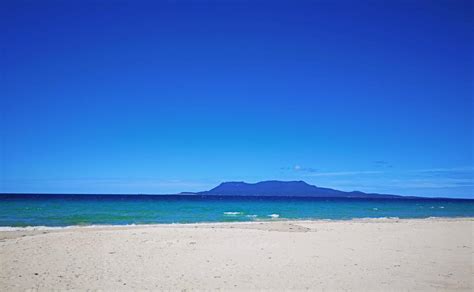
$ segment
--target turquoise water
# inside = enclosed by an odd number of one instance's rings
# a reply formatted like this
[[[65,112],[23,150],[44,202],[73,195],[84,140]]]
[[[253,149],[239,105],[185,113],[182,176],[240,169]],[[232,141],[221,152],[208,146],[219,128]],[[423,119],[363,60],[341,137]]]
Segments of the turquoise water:
[[[402,218],[451,217],[474,217],[474,200],[428,199],[335,199],[313,198],[250,197],[156,196],[117,195],[17,195],[0,194],[0,226],[56,226],[112,224],[116,225],[135,224],[216,222],[228,222],[285,219],[341,219],[395,217]]]

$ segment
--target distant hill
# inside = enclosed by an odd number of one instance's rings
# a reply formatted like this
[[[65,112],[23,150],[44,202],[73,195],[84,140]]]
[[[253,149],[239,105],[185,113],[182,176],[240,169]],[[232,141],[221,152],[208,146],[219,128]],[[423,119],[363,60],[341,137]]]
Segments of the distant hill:
[[[373,194],[356,191],[348,192],[327,188],[323,188],[308,184],[303,181],[263,181],[256,183],[234,182],[225,182],[210,190],[196,193],[200,195],[240,196],[275,196],[298,197],[316,197],[349,198],[400,198],[403,196],[379,194]]]

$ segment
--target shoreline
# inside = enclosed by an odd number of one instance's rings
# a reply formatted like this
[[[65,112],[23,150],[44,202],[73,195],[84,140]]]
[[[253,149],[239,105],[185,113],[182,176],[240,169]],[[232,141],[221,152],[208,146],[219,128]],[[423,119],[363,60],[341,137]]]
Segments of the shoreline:
[[[405,221],[474,221],[474,217],[438,217],[430,216],[432,217],[420,218],[410,218],[388,217],[370,217],[346,219],[287,219],[283,218],[273,219],[267,219],[248,221],[218,222],[206,222],[184,223],[161,223],[139,224],[102,224],[80,225],[56,226],[47,226],[43,225],[18,227],[20,226],[0,226],[0,232],[31,231],[50,231],[59,230],[88,229],[101,228],[99,229],[110,228],[130,228],[153,227],[187,227],[215,225],[215,226],[230,225],[240,225],[253,224],[270,223],[274,222],[279,223],[291,223],[295,224],[300,223],[313,223],[328,222],[335,223],[350,222],[355,223],[359,222],[364,223],[368,223],[372,222],[377,223],[383,222],[387,223]]]
[[[402,219],[395,217],[387,218],[359,218],[343,220],[339,219],[298,220],[272,219],[257,221],[231,222],[215,222],[183,223],[145,224],[113,225],[76,225],[59,227],[41,226],[19,227],[0,227],[0,242],[5,240],[38,235],[45,234],[84,232],[105,231],[125,231],[147,229],[158,229],[156,230],[176,228],[179,229],[204,230],[215,229],[246,230],[253,229],[258,230],[277,231],[296,232],[299,230],[307,231],[307,228],[298,228],[297,226],[308,224],[371,224],[378,224],[422,223],[451,222],[471,222],[474,226],[474,217],[439,217],[417,218],[406,218]]]

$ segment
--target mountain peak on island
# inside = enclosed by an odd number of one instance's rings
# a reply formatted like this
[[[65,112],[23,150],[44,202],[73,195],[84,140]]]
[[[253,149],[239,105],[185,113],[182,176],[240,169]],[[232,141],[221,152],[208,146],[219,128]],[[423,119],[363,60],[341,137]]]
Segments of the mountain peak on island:
[[[224,182],[209,191],[200,192],[197,194],[204,195],[237,196],[274,196],[297,197],[319,197],[352,198],[395,198],[401,196],[376,194],[369,194],[357,191],[352,192],[348,192],[327,188],[318,187],[307,183],[303,181],[284,181],[270,180],[254,183],[248,183],[240,181]]]
[[[213,190],[221,188],[236,187],[260,186],[273,187],[282,187],[289,186],[294,187],[298,186],[301,187],[312,186],[303,181],[283,181],[273,180],[269,180],[267,181],[263,181],[255,183],[247,183],[242,181],[238,181],[224,182],[215,188]]]

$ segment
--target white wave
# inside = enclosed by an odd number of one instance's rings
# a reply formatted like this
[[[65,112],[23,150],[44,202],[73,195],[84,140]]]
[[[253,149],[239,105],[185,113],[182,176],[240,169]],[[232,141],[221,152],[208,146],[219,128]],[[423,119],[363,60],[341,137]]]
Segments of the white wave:
[[[400,218],[398,217],[364,217],[360,218],[356,218],[350,219],[348,220],[361,221],[381,221],[388,220],[386,221],[396,220],[400,220]],[[329,220],[332,221],[339,221],[339,219],[335,219],[333,220]]]
[[[225,212],[223,213],[224,215],[233,216],[241,215],[244,213],[242,212]]]
[[[257,215],[246,215],[246,217],[253,218],[255,218],[259,216]]]
[[[373,208],[374,211],[377,211],[379,209],[377,208]]]
[[[281,216],[278,214],[271,214],[269,215],[267,216],[269,217],[274,218],[278,218]]]
[[[375,219],[390,220],[398,220],[401,218],[397,217],[380,217]]]
[[[441,209],[442,209],[446,208],[443,206],[438,207]]]

